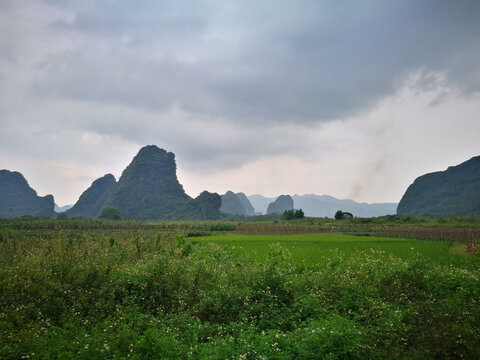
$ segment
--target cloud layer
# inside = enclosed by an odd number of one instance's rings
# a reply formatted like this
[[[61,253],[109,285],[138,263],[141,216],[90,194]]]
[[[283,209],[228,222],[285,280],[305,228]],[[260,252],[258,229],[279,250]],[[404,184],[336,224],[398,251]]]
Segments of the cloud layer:
[[[186,189],[195,194],[205,188],[215,191],[230,189],[271,194],[317,192],[366,201],[397,201],[414,176],[461,161],[480,152],[472,134],[478,130],[480,72],[480,3],[473,1],[308,1],[167,1],[157,2],[99,1],[7,0],[0,15],[0,159],[4,167],[22,171],[41,192],[53,192],[59,203],[73,202],[94,178],[113,171],[118,176],[140,146],[153,143],[176,153]]]

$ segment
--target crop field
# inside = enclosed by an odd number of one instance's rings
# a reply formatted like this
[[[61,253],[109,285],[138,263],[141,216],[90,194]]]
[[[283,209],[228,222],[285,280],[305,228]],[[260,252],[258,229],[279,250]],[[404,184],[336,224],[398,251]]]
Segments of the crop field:
[[[461,243],[324,233],[316,234],[269,235],[216,234],[190,237],[184,232],[126,231],[36,231],[27,225],[28,231],[2,229],[0,240],[0,359],[278,359],[480,359],[480,260]]]
[[[403,260],[414,261],[420,259],[427,259],[439,264],[461,264],[465,265],[472,262],[477,263],[475,257],[467,256],[465,244],[453,244],[449,242],[436,242],[407,239],[356,236],[337,234],[299,234],[297,235],[226,235],[212,236],[201,238],[196,238],[192,243],[214,242],[245,256],[250,260],[262,262],[266,260],[273,244],[279,245],[288,250],[294,265],[324,266],[335,254],[341,254],[344,261],[361,253],[375,252],[378,257],[387,261],[391,257],[396,257]]]

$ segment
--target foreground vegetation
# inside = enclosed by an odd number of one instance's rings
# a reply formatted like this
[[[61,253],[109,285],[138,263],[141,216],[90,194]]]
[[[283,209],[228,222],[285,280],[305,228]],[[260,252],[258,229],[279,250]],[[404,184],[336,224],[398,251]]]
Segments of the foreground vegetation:
[[[463,244],[328,234],[277,236],[250,235],[225,235],[187,238],[180,233],[124,231],[112,232],[41,232],[13,230],[5,226],[0,235],[0,359],[38,358],[49,359],[110,359],[114,358],[159,359],[450,359],[480,358],[480,274],[478,257],[466,252]]]

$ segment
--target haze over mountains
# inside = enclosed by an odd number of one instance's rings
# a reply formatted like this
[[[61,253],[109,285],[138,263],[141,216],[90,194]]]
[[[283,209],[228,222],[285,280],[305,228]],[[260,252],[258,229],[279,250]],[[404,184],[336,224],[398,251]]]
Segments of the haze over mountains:
[[[374,217],[397,213],[396,212],[397,203],[375,203],[371,204],[365,203],[359,203],[352,200],[341,200],[331,196],[325,195],[305,194],[307,195],[291,195],[295,209],[302,209],[306,216],[317,217],[332,217],[338,209],[350,212],[356,216],[361,217]],[[267,197],[257,194],[248,197],[257,212],[265,214],[269,205],[276,198]]]
[[[222,212],[227,214],[248,216],[277,213],[292,209],[302,209],[306,216],[317,217],[332,217],[337,210],[349,212],[358,217],[374,217],[397,213],[397,203],[358,203],[352,200],[340,200],[328,195],[282,195],[277,198],[269,198],[258,194],[247,196],[243,193],[228,191],[223,195],[203,191],[195,200],[186,194],[176,175],[175,155],[153,145],[142,148],[123,172],[117,183],[113,175],[108,174],[96,180],[92,184],[80,197],[73,207],[64,212],[69,217],[97,217],[104,206],[116,206],[123,217],[141,220],[153,219],[174,220],[189,220],[218,219]],[[464,163],[441,172],[432,173],[419,177],[408,189],[398,206],[398,214],[414,216],[430,215],[435,216],[480,216],[480,155]],[[26,215],[48,217],[55,217],[53,195],[39,197],[20,173],[6,170],[0,170],[0,217],[8,218]]]
[[[56,204],[55,203],[54,210],[57,214],[58,213],[64,212],[72,208],[74,206],[70,204],[59,206]]]
[[[325,195],[320,196],[312,194],[305,195],[292,195],[296,208],[301,208],[308,216],[321,217],[333,217],[336,211],[340,209],[351,213],[358,217],[376,217],[396,213],[397,203],[359,203],[350,199],[341,200],[331,196]]]
[[[282,213],[285,211],[294,209],[294,202],[290,195],[280,195],[277,199],[269,204],[267,208],[267,214],[278,213]]]

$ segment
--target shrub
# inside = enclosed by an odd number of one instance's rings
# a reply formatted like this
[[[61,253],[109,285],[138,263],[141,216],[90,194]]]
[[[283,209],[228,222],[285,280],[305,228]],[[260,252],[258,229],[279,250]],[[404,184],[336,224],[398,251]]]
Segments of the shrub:
[[[353,217],[352,213],[348,212],[344,212],[341,210],[337,210],[337,211],[334,216],[335,219],[337,220],[348,219],[352,219]]]
[[[121,218],[119,209],[115,207],[111,206],[107,206],[103,208],[102,209],[99,216],[98,217],[102,219],[116,220],[120,220]]]

